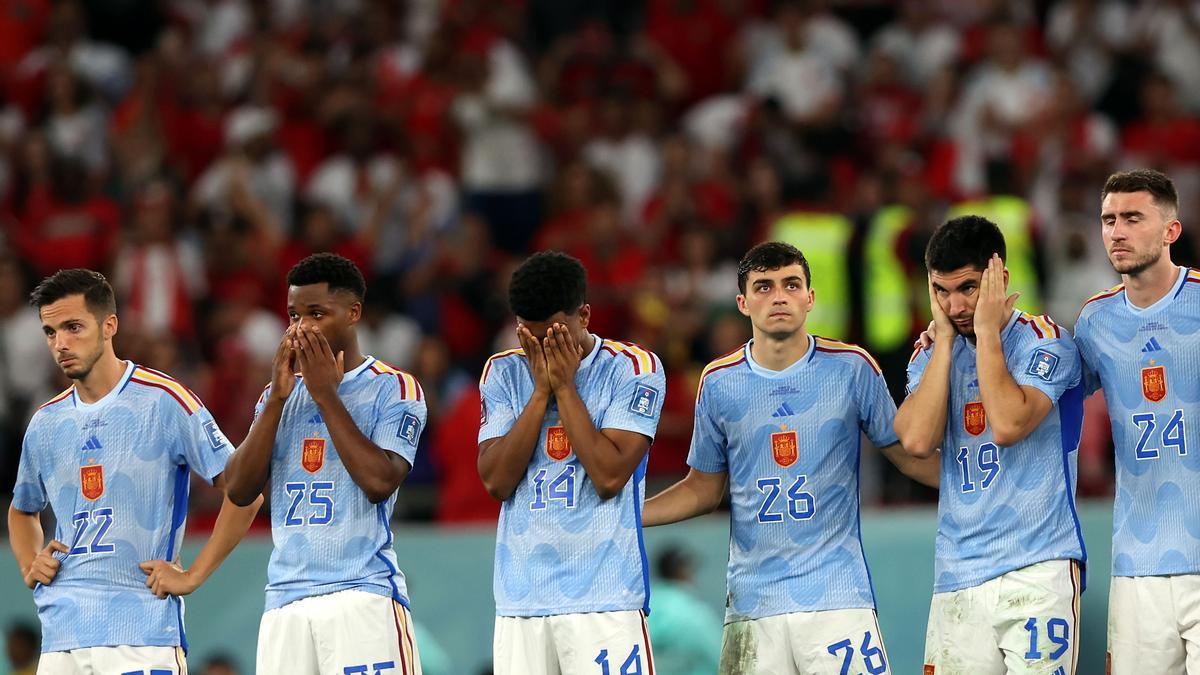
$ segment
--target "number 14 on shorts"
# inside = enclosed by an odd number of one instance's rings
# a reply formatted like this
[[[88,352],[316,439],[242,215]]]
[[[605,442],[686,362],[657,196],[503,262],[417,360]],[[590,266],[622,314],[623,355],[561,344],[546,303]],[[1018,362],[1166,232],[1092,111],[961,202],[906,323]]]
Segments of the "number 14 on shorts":
[[[642,675],[642,661],[640,653],[640,645],[635,644],[628,656],[621,665],[619,671],[615,673],[611,671],[609,660],[609,653],[607,649],[602,649],[593,661],[600,666],[599,675]]]

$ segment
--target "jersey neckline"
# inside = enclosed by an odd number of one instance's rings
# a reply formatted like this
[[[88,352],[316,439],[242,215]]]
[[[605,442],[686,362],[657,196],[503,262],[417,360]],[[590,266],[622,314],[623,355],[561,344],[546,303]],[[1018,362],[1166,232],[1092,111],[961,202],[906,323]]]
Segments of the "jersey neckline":
[[[811,360],[815,353],[815,338],[811,335],[806,335],[808,346],[805,352],[794,362],[783,369],[778,371],[767,368],[756,362],[752,355],[753,338],[746,343],[743,348],[746,361],[751,371],[762,377],[773,379],[789,376],[795,373]]]
[[[136,364],[131,360],[126,361],[126,367],[121,377],[113,388],[97,401],[90,403],[84,402],[78,395],[78,390],[74,385],[72,388],[72,397],[76,408],[82,410],[94,410],[106,406],[111,400],[115,399],[124,388],[136,367]]]
[[[1129,300],[1127,284],[1122,290],[1122,300],[1127,308],[1136,315],[1146,315],[1155,313],[1168,306],[1177,295],[1188,277],[1188,268],[1183,266],[1177,266],[1177,278],[1168,291],[1163,296],[1147,307],[1138,307]]]

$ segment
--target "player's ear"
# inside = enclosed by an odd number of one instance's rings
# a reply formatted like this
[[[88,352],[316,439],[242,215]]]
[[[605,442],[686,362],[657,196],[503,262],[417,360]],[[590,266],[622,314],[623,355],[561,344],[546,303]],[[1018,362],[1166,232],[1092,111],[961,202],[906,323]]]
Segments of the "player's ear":
[[[579,319],[581,328],[586,331],[590,320],[590,304],[584,303],[579,310]]]
[[[1182,223],[1177,219],[1173,219],[1167,226],[1164,237],[1164,245],[1169,245],[1174,243],[1178,240],[1182,233]]]
[[[105,340],[111,340],[116,334],[118,330],[118,319],[116,314],[111,314],[102,321],[101,326],[102,333]]]
[[[1009,285],[1010,277],[1009,271],[1006,266],[1003,270],[1003,281],[1004,289],[1007,291]]]
[[[750,311],[746,303],[746,296],[742,294],[738,294],[736,297],[737,306],[740,312],[745,316],[750,316]]]
[[[361,318],[363,305],[361,301],[355,301],[348,307],[348,323],[351,325],[356,325]]]

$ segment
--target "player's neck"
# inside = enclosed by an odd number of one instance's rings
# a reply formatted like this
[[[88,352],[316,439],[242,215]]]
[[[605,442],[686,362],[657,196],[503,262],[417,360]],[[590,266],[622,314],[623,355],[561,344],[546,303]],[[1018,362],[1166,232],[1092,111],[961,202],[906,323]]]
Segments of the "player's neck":
[[[88,375],[75,383],[76,394],[83,403],[91,404],[103,398],[111,392],[120,381],[127,367],[127,363],[116,357],[114,353],[108,352],[97,361]]]
[[[1144,308],[1151,306],[1167,294],[1174,285],[1181,271],[1171,260],[1168,255],[1163,255],[1155,264],[1136,275],[1122,275],[1125,285],[1126,297],[1135,307]]]
[[[755,335],[751,348],[751,356],[755,363],[769,370],[781,371],[786,369],[798,361],[810,350],[810,337],[803,329],[782,339],[777,339],[765,334]]]

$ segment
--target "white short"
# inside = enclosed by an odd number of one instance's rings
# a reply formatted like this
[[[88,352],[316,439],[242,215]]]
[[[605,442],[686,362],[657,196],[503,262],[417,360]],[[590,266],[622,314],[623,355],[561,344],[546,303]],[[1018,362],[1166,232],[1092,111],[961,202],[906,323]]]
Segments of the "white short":
[[[188,675],[184,651],[178,647],[132,646],[87,648],[68,651],[42,653],[38,663],[37,675],[100,675],[136,673],[143,675]]]
[[[875,610],[866,608],[793,613],[726,623],[723,637],[719,672],[740,675],[818,675],[848,673],[891,674],[890,665],[879,629]]]
[[[1179,675],[1200,673],[1200,574],[1171,576],[1113,577],[1110,589],[1108,630],[1109,672],[1113,675],[1140,675],[1146,673],[1161,675]]]
[[[492,660],[496,675],[655,675],[648,630],[641,610],[572,614],[541,617],[496,617]]]
[[[389,598],[361,591],[349,590],[303,599],[265,612],[261,620],[257,648],[256,671],[257,675],[422,675],[410,611]]]
[[[1035,673],[1049,675],[1074,675],[1077,663],[1080,585],[1079,566],[1075,561],[1053,560],[1034,564],[1005,574],[973,587],[933,595],[926,638],[924,675],[995,675]]]

